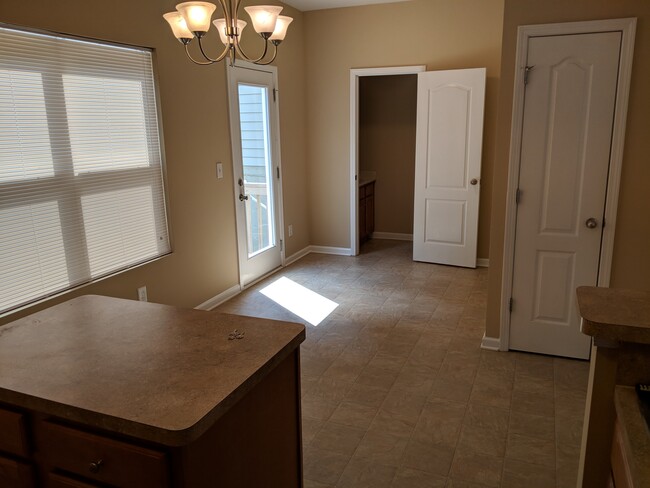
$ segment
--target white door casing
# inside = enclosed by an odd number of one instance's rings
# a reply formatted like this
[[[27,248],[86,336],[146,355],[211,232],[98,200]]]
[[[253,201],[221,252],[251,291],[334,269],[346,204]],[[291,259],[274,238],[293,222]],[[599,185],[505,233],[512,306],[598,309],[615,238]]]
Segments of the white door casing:
[[[278,111],[277,68],[270,66],[262,67],[237,60],[236,66],[227,65],[230,123],[233,163],[234,194],[236,214],[240,285],[246,287],[282,265],[284,255],[280,175],[279,118]],[[253,182],[245,170],[242,131],[246,132],[244,139],[248,137],[251,130],[259,132],[259,158],[266,161],[266,168],[259,178],[262,182]],[[246,113],[242,124],[242,115],[240,111],[240,90],[242,98],[248,90],[252,97],[258,96],[261,101],[261,111],[255,123],[260,127],[247,127]],[[254,237],[252,229],[257,230]]]
[[[529,39],[527,63],[529,70],[525,89],[512,286],[512,309],[510,319],[510,349],[586,359],[590,355],[591,339],[580,332],[580,320],[575,297],[576,286],[597,285],[617,87],[621,32],[607,32],[559,36],[542,36]]]
[[[413,259],[419,261],[476,268],[476,260],[481,161],[486,73],[485,68],[455,70],[418,73],[418,87],[414,210]]]
[[[359,78],[367,76],[387,76],[417,74],[426,71],[426,65],[416,65],[414,66],[386,67],[378,68],[359,68],[350,70],[350,254],[356,257],[359,253],[358,192],[359,156],[358,152],[359,122]]]

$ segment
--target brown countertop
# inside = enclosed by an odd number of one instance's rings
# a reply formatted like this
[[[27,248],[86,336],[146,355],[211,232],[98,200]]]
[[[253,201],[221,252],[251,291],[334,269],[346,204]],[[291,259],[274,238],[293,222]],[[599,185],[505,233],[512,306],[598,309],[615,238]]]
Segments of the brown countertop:
[[[577,294],[579,310],[582,317],[582,332],[593,337],[615,341],[630,342],[650,344],[650,292],[646,291],[593,287],[577,287]]]
[[[305,339],[305,327],[300,324],[210,312],[97,296],[83,296],[23,318],[0,328],[0,401],[104,429],[167,445],[184,445],[196,439]],[[245,333],[243,340],[229,340],[228,336],[235,328]]]
[[[617,386],[614,395],[616,414],[620,424],[626,453],[634,485],[640,487],[650,487],[650,433],[640,410],[637,395],[633,387]]]

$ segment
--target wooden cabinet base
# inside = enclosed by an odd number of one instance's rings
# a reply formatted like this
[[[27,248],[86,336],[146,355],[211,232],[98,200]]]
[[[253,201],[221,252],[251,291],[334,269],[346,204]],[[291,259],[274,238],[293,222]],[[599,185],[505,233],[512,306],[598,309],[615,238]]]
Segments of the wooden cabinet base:
[[[76,423],[71,423],[35,412],[26,411],[20,415],[33,434],[34,453],[26,452],[23,460],[0,456],[0,488],[89,488],[97,486],[112,486],[140,488],[213,488],[217,487],[240,488],[302,488],[302,450],[301,441],[299,349],[295,349],[195,441],[180,447],[170,447],[110,433]],[[0,411],[12,413],[5,418],[15,419],[17,415],[9,410]]]

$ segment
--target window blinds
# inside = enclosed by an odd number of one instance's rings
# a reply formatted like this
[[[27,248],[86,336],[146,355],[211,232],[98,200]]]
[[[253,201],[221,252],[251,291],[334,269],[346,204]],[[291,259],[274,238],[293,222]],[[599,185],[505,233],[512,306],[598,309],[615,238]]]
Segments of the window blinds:
[[[165,206],[156,100],[150,51],[146,50],[0,27],[0,313],[152,259],[170,252]]]

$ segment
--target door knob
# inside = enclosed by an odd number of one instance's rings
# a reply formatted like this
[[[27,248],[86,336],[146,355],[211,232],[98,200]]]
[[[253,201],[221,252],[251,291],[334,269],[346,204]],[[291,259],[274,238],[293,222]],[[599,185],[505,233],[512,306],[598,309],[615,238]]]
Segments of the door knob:
[[[478,181],[478,179],[474,178],[473,177],[470,181],[470,184],[473,185],[477,185]]]
[[[596,219],[594,218],[588,218],[585,223],[586,227],[592,229],[597,227],[598,225],[598,223]]]
[[[239,195],[239,200],[242,201],[250,199],[248,195],[240,194]]]

